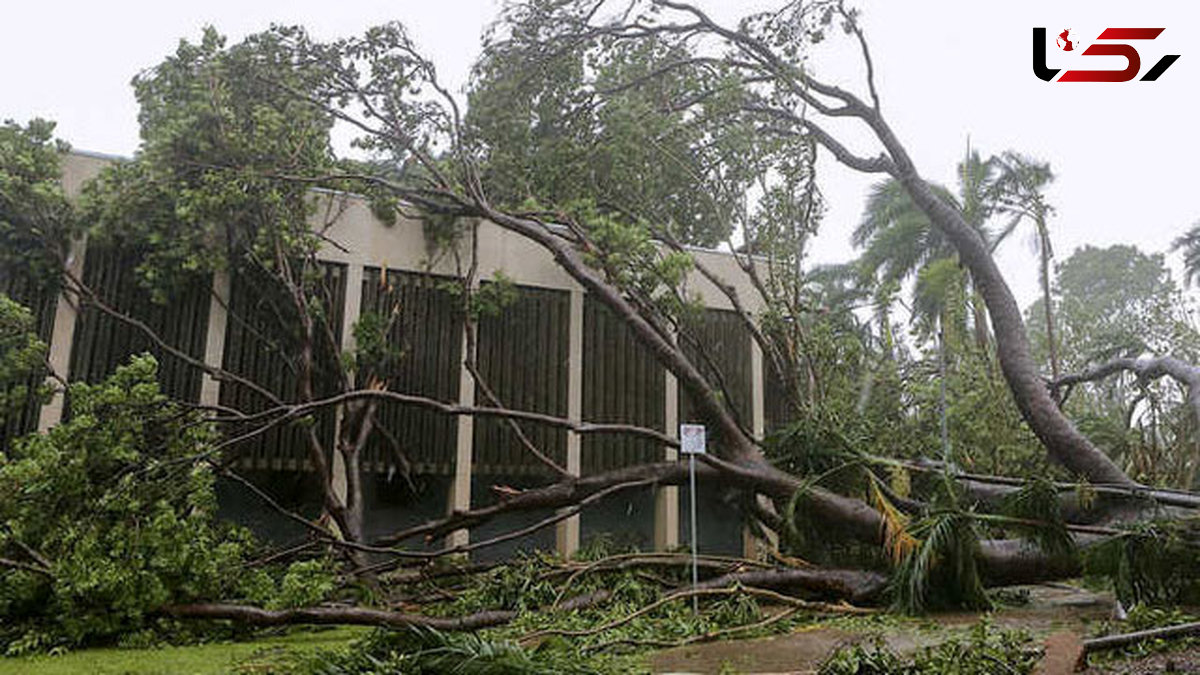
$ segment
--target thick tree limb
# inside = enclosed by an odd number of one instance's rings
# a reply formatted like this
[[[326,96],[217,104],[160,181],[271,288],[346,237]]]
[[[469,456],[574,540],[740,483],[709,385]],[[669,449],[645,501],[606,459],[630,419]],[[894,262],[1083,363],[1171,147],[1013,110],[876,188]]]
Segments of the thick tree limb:
[[[693,4],[677,0],[654,0],[655,4],[683,15],[674,23],[666,16],[641,32],[626,35],[611,26],[606,28],[615,38],[642,38],[647,30],[656,35],[675,34],[671,31],[689,25],[688,31],[706,33],[723,40],[737,51],[733,57],[748,64],[752,73],[771,77],[775,98],[797,97],[802,103],[792,109],[750,101],[745,112],[772,117],[785,127],[780,133],[807,134],[831,152],[840,162],[861,172],[887,172],[903,186],[911,198],[954,247],[976,281],[992,320],[1000,365],[1020,412],[1053,459],[1093,483],[1134,486],[1135,482],[1075,428],[1060,410],[1039,378],[1020,309],[985,243],[953,206],[942,201],[920,175],[908,153],[881,114],[878,106],[865,103],[852,92],[818,80],[764,41],[748,33],[720,25]],[[873,158],[854,153],[811,116],[855,118],[865,124],[885,152]],[[869,80],[874,78],[873,63]]]
[[[1129,645],[1148,640],[1154,640],[1180,638],[1200,635],[1200,622],[1193,622],[1171,626],[1148,629],[1129,633],[1106,636],[1084,640],[1083,645],[1085,654],[1124,647]]]
[[[510,610],[492,610],[459,617],[436,617],[369,608],[347,607],[313,607],[283,610],[269,610],[255,606],[221,603],[190,603],[165,606],[158,611],[168,616],[183,619],[226,620],[257,626],[302,625],[370,625],[394,628],[427,627],[443,631],[471,631],[502,625],[516,618],[519,612]],[[872,610],[841,604],[837,605],[803,600],[763,587],[747,587],[747,581],[756,580],[772,583],[785,578],[790,571],[782,570],[774,578],[760,573],[756,576],[730,575],[706,583],[699,588],[676,591],[626,617],[587,631],[543,631],[526,636],[522,641],[554,634],[590,634],[610,629],[671,602],[693,596],[724,596],[745,593],[799,609],[845,613],[868,613]],[[821,571],[805,570],[805,577],[772,586],[778,589],[794,589],[809,586],[825,595],[845,600],[838,592],[855,574],[862,574],[869,585],[868,573],[857,573],[841,570],[831,570],[829,580],[821,579]],[[612,594],[606,590],[571,599],[558,607],[558,611],[569,611],[605,602]]]
[[[0,568],[5,568],[26,571],[46,576],[52,579],[55,576],[51,570],[42,566],[10,559],[8,558],[0,558]]]
[[[932,473],[945,473],[967,489],[969,493],[984,502],[995,505],[1006,496],[1015,492],[1029,482],[1021,478],[971,473],[952,469],[948,471],[941,462],[933,461],[907,462],[878,457],[881,463],[902,467],[907,470]],[[1200,494],[1181,490],[1135,486],[1061,482],[1053,482],[1054,488],[1070,497],[1082,487],[1098,495],[1140,502],[1152,501],[1160,505],[1194,509],[1200,508]],[[1086,518],[1087,509],[1080,508],[1075,499],[1073,512],[1080,518]]]
[[[988,309],[996,336],[997,352],[1002,370],[1018,408],[1051,457],[1072,471],[1095,483],[1135,485],[1108,457],[1083,436],[1063,414],[1041,381],[1032,353],[1019,306],[983,240],[963,219],[958,211],[940,199],[920,176],[906,151],[885,121],[876,113],[867,111],[861,116],[892,157],[895,167],[893,175],[905,188],[914,202],[946,236],[972,274]]]
[[[858,604],[869,603],[878,599],[888,584],[887,576],[877,572],[841,569],[806,568],[802,569],[774,569],[745,571],[726,574],[700,583],[696,587],[701,589],[726,587],[734,584],[783,591],[802,591],[823,597],[849,601]]]
[[[504,610],[482,612],[461,617],[433,617],[375,609],[351,607],[315,607],[281,610],[269,610],[253,606],[217,603],[167,605],[159,611],[164,615],[182,619],[227,620],[254,626],[307,625],[366,625],[396,628],[426,627],[444,631],[469,631],[501,625],[510,621],[517,616],[517,612]]]
[[[1080,373],[1067,374],[1051,380],[1046,384],[1056,397],[1064,387],[1069,388],[1082,383],[1093,382],[1101,380],[1121,372],[1132,372],[1140,382],[1147,382],[1170,376],[1187,390],[1187,402],[1196,418],[1196,422],[1200,423],[1200,368],[1174,357],[1168,356],[1148,358],[1117,358],[1102,364],[1095,365]]]

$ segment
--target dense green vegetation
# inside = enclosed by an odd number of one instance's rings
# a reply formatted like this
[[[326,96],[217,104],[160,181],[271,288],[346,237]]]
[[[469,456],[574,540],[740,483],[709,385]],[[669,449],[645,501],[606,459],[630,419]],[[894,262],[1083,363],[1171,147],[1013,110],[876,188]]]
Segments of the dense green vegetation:
[[[19,552],[29,561],[0,568],[0,612],[5,618],[0,637],[8,655],[116,641],[149,641],[191,632],[164,617],[162,607],[200,599],[241,597],[266,606],[306,606],[322,600],[332,589],[332,578],[320,559],[278,568],[252,563],[259,549],[248,532],[217,520],[212,468],[201,459],[211,453],[212,431],[195,413],[188,413],[159,393],[154,359],[142,356],[99,385],[71,385],[72,417],[45,434],[34,434],[16,442],[0,461],[0,547]]]

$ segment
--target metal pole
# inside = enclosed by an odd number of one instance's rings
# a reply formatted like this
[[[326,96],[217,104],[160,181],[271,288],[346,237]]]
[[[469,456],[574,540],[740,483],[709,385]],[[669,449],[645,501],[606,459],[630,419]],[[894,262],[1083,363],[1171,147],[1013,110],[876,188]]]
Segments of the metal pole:
[[[691,527],[692,570],[693,592],[698,584],[698,566],[697,543],[698,538],[697,523],[697,505],[695,471],[695,453],[689,453],[689,474],[691,498],[691,507],[690,511]],[[698,614],[698,596],[693,594],[693,611]]]

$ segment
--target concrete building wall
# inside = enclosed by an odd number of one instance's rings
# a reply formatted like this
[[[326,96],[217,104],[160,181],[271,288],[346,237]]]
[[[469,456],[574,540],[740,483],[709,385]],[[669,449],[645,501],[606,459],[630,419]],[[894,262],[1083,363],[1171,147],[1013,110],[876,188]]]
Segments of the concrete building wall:
[[[458,275],[454,255],[429,250],[422,222],[406,218],[391,226],[377,220],[361,197],[329,192],[313,192],[319,203],[314,219],[331,241],[320,254],[323,261],[344,265],[347,292],[342,303],[342,349],[353,348],[353,326],[363,310],[362,280],[371,270],[388,269],[449,276]],[[470,237],[478,236],[479,275],[484,281],[500,271],[521,286],[566,292],[566,343],[565,416],[582,420],[584,364],[588,356],[583,350],[585,294],[544,249],[532,242],[487,221],[463,224],[458,253],[464,261],[474,247]],[[653,493],[631,495],[585,518],[587,532],[629,531],[633,540],[663,549],[681,544],[680,503],[684,495],[676,487],[664,487]],[[474,470],[476,422],[469,416],[458,417],[452,474],[426,481],[448,509],[464,509],[486,503],[485,478]],[[226,309],[231,295],[231,279],[223,274],[214,277],[203,345],[205,363],[224,364],[229,320]],[[72,345],[79,318],[77,299],[64,295],[55,309],[50,360],[57,372],[68,375]],[[762,311],[762,302],[731,255],[715,251],[691,250],[698,260],[737,289],[741,301],[751,313]],[[752,340],[746,340],[749,352],[737,361],[747,363],[753,372],[737,374],[754,388],[747,403],[754,432],[763,433],[762,358]],[[74,152],[65,158],[63,182],[69,195],[77,195],[83,184],[114,159]],[[579,548],[581,535],[580,517],[575,515],[544,535],[513,544],[511,551],[552,542],[566,555]],[[702,541],[713,541],[725,553],[740,527],[726,511],[715,512],[701,521]],[[671,373],[664,373],[661,408],[664,431],[675,436],[680,418],[680,395]],[[697,295],[710,310],[732,310],[727,296],[698,272],[693,272],[687,280],[688,292]],[[578,475],[583,464],[581,438],[568,432],[565,443],[565,467]],[[459,364],[459,404],[476,403],[476,387],[468,372]],[[39,425],[42,430],[58,422],[64,413],[61,395],[43,407]],[[199,390],[199,401],[210,404],[221,400],[221,384],[205,376]],[[78,242],[71,266],[81,274],[86,260],[86,241]],[[389,520],[399,517],[397,504],[380,502],[379,517]],[[461,542],[489,534],[484,531],[456,533],[455,540]],[[663,447],[660,458],[670,461],[678,459],[675,449]],[[703,535],[706,520],[711,520],[720,530]],[[639,524],[630,528],[627,518],[639,518]],[[485,477],[500,482],[500,475]],[[368,524],[373,531],[381,526]]]

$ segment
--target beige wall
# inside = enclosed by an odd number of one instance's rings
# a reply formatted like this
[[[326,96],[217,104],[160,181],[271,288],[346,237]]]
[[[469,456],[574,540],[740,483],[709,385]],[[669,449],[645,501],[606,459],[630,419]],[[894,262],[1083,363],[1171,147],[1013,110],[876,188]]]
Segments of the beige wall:
[[[362,199],[348,195],[329,195],[317,214],[318,222],[330,217],[333,222],[325,234],[339,245],[327,245],[321,256],[331,261],[368,266],[383,266],[414,271],[428,270],[436,274],[456,275],[455,256],[448,251],[432,257],[426,246],[421,221],[403,218],[394,226],[384,225],[374,217]],[[580,286],[554,261],[551,254],[533,241],[486,221],[479,224],[479,274],[484,280],[501,271],[520,285],[566,290],[580,290]],[[736,289],[744,306],[754,314],[762,310],[763,301],[731,254],[693,248],[688,251],[702,264]],[[687,290],[699,296],[707,307],[726,310],[734,309],[727,296],[697,271],[693,269],[686,282]],[[471,252],[469,227],[464,227],[464,235],[459,247],[460,258],[466,265]]]
[[[339,246],[327,245],[320,256],[325,260],[353,265],[373,266],[456,275],[454,256],[446,252],[431,259],[427,249],[421,221],[403,218],[394,226],[385,225],[374,217],[365,200],[357,196],[323,191],[317,193],[320,203],[313,219],[315,228],[327,228],[325,234]],[[500,270],[520,285],[566,290],[579,290],[579,285],[555,263],[551,255],[537,244],[490,222],[483,222],[479,229],[480,276],[486,280]],[[729,253],[692,248],[690,252],[707,267],[737,289],[739,296],[749,311],[760,312],[763,302]],[[63,161],[63,184],[68,196],[78,196],[85,182],[96,176],[103,167],[114,162],[117,158],[72,150]],[[698,295],[709,308],[733,309],[726,296],[694,269],[686,283],[689,291]],[[469,234],[461,241],[460,254],[465,262],[470,252]]]

